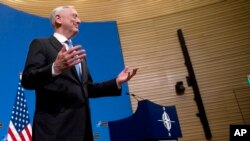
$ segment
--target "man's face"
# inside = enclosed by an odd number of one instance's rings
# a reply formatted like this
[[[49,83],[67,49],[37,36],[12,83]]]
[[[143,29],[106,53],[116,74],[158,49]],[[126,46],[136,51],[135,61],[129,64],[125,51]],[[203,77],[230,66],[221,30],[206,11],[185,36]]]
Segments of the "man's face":
[[[64,10],[59,14],[61,21],[61,27],[60,27],[67,36],[72,37],[76,34],[77,34],[79,30],[78,27],[79,29],[80,20],[78,16],[78,14],[76,10],[72,8],[68,8]]]

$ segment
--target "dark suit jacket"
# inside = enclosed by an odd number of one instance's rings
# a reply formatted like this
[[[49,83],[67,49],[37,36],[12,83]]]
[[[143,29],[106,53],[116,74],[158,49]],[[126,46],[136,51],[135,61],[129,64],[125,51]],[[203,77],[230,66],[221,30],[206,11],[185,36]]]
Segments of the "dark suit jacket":
[[[91,141],[93,140],[89,107],[88,97],[117,96],[121,94],[121,90],[117,88],[117,85],[115,79],[100,83],[93,83],[92,79],[85,64],[82,64],[83,70],[83,80],[81,81],[78,77],[74,67],[71,69],[57,76],[52,76],[52,65],[62,45],[55,37],[51,36],[50,38],[38,39],[34,39],[30,45],[29,51],[27,57],[25,66],[22,77],[22,84],[25,89],[34,89],[36,94],[36,105],[33,126],[33,141]]]

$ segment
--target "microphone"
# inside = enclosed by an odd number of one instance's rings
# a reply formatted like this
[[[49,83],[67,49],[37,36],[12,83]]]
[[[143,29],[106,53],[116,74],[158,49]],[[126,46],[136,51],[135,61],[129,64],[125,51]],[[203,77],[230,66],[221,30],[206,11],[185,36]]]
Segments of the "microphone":
[[[126,94],[131,96],[137,100],[139,103],[140,100],[139,99],[143,100],[145,99],[132,93],[127,92]]]

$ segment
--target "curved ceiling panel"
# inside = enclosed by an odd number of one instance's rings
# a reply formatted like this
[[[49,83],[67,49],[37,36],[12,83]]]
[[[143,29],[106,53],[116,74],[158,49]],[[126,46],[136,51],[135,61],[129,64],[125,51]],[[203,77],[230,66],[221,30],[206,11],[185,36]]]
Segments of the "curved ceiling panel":
[[[134,21],[141,20],[164,15],[178,12],[215,3],[223,1],[224,0],[207,0],[199,1],[185,0],[187,1],[179,0],[136,0],[138,1],[130,0],[123,1],[113,0],[59,0],[55,1],[47,0],[40,1],[30,0],[0,0],[1,2],[14,8],[23,11],[44,17],[48,17],[52,9],[58,6],[63,5],[74,5],[78,12],[82,21],[106,21],[115,20],[119,23],[131,22]]]

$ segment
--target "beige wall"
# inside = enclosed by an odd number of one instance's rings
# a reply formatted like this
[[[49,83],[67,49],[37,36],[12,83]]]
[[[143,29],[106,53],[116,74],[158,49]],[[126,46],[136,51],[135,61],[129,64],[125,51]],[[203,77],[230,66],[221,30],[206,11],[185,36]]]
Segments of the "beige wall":
[[[140,68],[136,77],[129,82],[130,92],[146,99],[149,99],[158,104],[167,105],[176,105],[183,135],[180,141],[206,141],[202,126],[199,119],[195,114],[198,112],[193,93],[192,88],[187,86],[186,77],[188,74],[184,61],[176,30],[182,29],[193,65],[196,76],[212,133],[213,141],[229,141],[229,124],[250,124],[250,87],[247,86],[246,77],[250,72],[250,1],[246,0],[239,1],[233,0],[211,0],[197,1],[165,0],[125,1],[114,1],[105,0],[95,1],[81,0],[69,2],[65,1],[54,2],[46,1],[46,5],[41,2],[23,1],[7,1],[1,0],[6,4],[11,5],[12,7],[43,16],[47,16],[52,8],[60,3],[67,4],[76,5],[82,19],[88,21],[112,20],[117,20],[124,58],[127,66]],[[183,81],[186,88],[185,94],[181,95],[176,95],[175,90],[175,83],[178,81]],[[131,98],[133,109],[135,112],[137,105],[135,99]]]
[[[249,124],[250,114],[250,89],[246,82],[246,77],[250,70],[250,23],[249,25],[250,18],[249,1],[242,2],[236,1],[226,1],[215,4],[202,7],[196,8],[181,12],[153,18],[122,24],[119,25],[123,51],[127,65],[135,67],[138,66],[141,68],[136,78],[129,84],[131,92],[160,104],[165,105],[176,105],[183,134],[182,140],[188,141],[193,140],[199,141],[205,140],[202,127],[199,120],[195,115],[197,112],[197,107],[193,99],[194,98],[192,89],[188,87],[185,79],[187,72],[178,40],[176,30],[182,28],[189,51],[198,83],[200,87],[201,94],[213,136],[214,141],[229,140],[229,124]],[[185,94],[180,96],[175,94],[175,83],[178,81],[184,81],[187,89]],[[134,109],[136,109],[136,100],[132,99]]]

